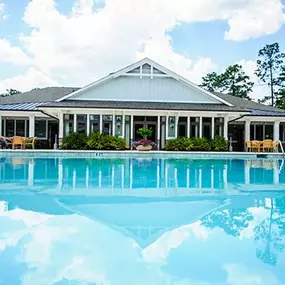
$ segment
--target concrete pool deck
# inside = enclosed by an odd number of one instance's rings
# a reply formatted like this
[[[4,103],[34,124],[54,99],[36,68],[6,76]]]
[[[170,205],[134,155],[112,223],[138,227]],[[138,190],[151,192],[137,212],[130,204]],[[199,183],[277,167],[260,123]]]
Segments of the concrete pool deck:
[[[162,158],[174,158],[178,159],[189,158],[201,158],[199,159],[205,158],[210,159],[208,158],[229,159],[229,158],[236,159],[254,159],[258,158],[277,159],[283,159],[285,158],[284,154],[280,153],[268,153],[246,152],[196,152],[162,151],[118,151],[101,151],[79,150],[46,150],[42,149],[30,150],[22,150],[0,149],[0,157],[37,157],[41,158],[48,157],[73,158],[95,158],[99,157],[106,158]]]

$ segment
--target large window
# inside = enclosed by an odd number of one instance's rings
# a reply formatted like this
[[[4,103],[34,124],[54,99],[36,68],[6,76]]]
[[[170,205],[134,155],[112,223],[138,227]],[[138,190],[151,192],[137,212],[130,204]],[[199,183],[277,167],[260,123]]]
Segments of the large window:
[[[16,120],[16,136],[20,136],[24,137],[25,135],[25,129],[26,121],[24,120]]]
[[[174,138],[175,136],[176,120],[177,119],[173,116],[172,116],[168,118],[168,137],[170,138]]]
[[[211,130],[212,122],[212,118],[203,118],[202,121],[203,122],[202,129],[202,136],[208,139],[211,139],[211,135],[212,131]]]
[[[65,114],[64,117],[64,136],[67,136],[69,133],[74,131],[74,115],[69,115]]]
[[[200,118],[198,117],[191,117],[190,120],[190,137],[199,137],[200,129],[199,131],[199,126]]]
[[[87,115],[77,115],[77,132],[84,133],[88,132],[87,131]]]
[[[187,117],[179,117],[178,128],[178,137],[186,137],[187,135]]]
[[[258,140],[260,141],[268,139],[273,139],[274,125],[271,123],[262,123],[264,124],[256,123],[252,123],[250,127],[250,139],[253,140]]]
[[[107,135],[112,135],[112,128],[113,116],[111,115],[104,115],[103,118],[103,133]]]
[[[46,139],[47,137],[47,122],[49,121],[45,120],[35,120],[35,137],[42,139]]]
[[[100,115],[90,115],[90,133],[96,132],[100,132]]]
[[[19,136],[26,137],[29,135],[29,123],[28,119],[7,119],[7,118],[3,120],[2,127],[2,133],[7,137]]]
[[[218,136],[222,137],[224,134],[223,135],[224,131],[224,119],[222,118],[215,118],[215,130],[214,135],[215,137]]]
[[[15,134],[15,120],[6,119],[6,134],[5,132],[6,137],[13,137]]]

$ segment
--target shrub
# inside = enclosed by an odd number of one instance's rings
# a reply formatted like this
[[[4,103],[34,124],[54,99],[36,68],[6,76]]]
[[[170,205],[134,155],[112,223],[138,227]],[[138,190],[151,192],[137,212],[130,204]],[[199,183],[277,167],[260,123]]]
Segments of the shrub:
[[[94,132],[88,137],[87,142],[87,148],[93,150],[125,150],[126,146],[126,141],[122,138],[114,136],[104,135],[106,134],[101,134],[98,132]]]
[[[64,149],[83,150],[87,148],[87,137],[85,133],[76,133],[72,132],[67,136],[63,138],[62,144],[62,148]]]
[[[227,151],[228,149],[228,141],[223,137],[218,136],[214,138],[211,142],[211,149],[214,151]]]
[[[86,134],[82,133],[71,133],[63,139],[62,147],[63,149],[84,150],[88,149],[93,150],[125,150],[126,146],[126,144],[125,140],[119,137],[111,136],[103,134],[100,134],[99,132],[95,132],[93,133],[87,137]]]
[[[191,150],[191,148],[192,148],[190,139],[184,137],[180,137],[176,139],[172,139],[167,142],[165,146],[165,150],[170,151],[182,151]]]
[[[191,142],[192,140],[192,145],[190,146],[192,146],[191,150],[200,151],[209,151],[211,149],[211,145],[209,140],[208,139],[204,137],[200,138],[194,137],[195,138],[190,138]]]

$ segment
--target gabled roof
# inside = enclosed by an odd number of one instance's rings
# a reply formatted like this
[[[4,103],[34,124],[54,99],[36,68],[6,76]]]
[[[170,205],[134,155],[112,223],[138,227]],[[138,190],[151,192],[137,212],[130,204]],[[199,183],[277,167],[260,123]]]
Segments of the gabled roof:
[[[80,88],[68,87],[49,87],[45,88],[39,89],[34,89],[30,91],[4,97],[0,97],[0,104],[10,104],[21,103],[42,102],[49,102],[54,101],[66,95],[79,89]]]
[[[151,66],[151,76],[156,77],[154,76],[159,76],[170,77],[197,91],[202,93],[207,96],[216,100],[228,106],[233,106],[232,104],[210,92],[205,90],[188,80],[168,69],[148,58],[145,58],[141,60],[118,71],[113,73],[111,73],[107,76],[92,83],[76,91],[61,98],[55,101],[60,102],[69,99],[84,92],[96,87],[97,86],[107,82],[120,76],[127,75],[132,71],[142,67],[143,65],[147,64]],[[154,74],[153,69],[159,70],[160,74]],[[145,75],[141,72],[140,75],[142,77]]]

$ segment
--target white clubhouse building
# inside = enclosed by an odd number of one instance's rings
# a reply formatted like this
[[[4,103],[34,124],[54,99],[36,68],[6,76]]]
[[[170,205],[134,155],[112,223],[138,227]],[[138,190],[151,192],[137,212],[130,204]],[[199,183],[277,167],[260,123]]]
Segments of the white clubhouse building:
[[[181,136],[190,137],[202,137],[213,138],[217,136],[223,136],[233,142],[234,150],[244,150],[244,141],[269,139],[285,141],[285,111],[228,95],[208,92],[175,73],[149,59],[145,58],[82,88],[54,87],[39,89],[6,97],[0,98],[0,135],[7,137],[19,136],[36,137],[40,140],[42,148],[52,148],[57,138],[60,140],[71,132],[86,132],[86,134],[96,131],[125,138],[129,146],[133,140],[138,139],[137,130],[142,127],[150,127],[154,130],[152,140],[158,143],[159,149],[163,149],[167,140]]]

